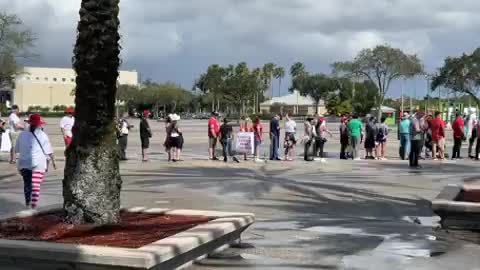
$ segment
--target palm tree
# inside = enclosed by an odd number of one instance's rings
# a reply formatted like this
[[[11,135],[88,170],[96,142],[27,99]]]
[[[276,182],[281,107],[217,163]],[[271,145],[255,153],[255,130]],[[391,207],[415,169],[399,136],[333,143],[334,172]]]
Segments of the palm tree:
[[[274,73],[276,66],[274,63],[268,63],[263,66],[263,69],[262,69],[266,84],[267,85],[272,88],[271,91],[271,97],[273,97],[273,87],[272,80],[273,82]]]
[[[279,96],[281,96],[281,88],[282,80],[285,76],[285,69],[282,67],[276,67],[273,73],[275,77],[275,78],[279,80]]]
[[[67,213],[68,222],[79,223],[109,224],[118,222],[120,207],[120,194],[122,181],[119,172],[118,154],[116,143],[114,119],[118,72],[120,63],[119,28],[119,0],[82,0],[81,5],[77,39],[74,51],[73,65],[77,73],[76,84],[76,120],[73,131],[74,135],[73,142],[66,152],[66,163],[63,184],[64,208]]]

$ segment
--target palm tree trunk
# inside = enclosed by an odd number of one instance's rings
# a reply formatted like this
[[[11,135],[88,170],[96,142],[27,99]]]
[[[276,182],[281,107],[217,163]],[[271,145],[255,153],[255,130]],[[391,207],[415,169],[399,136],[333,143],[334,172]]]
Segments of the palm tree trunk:
[[[279,98],[281,95],[281,90],[282,78],[279,78]]]
[[[114,117],[115,109],[115,99],[117,88],[118,69],[120,64],[119,27],[119,0],[82,0],[78,28],[78,36],[74,51],[73,65],[77,74],[76,99],[76,119],[73,131],[73,142],[66,152],[66,161],[63,184],[64,208],[67,213],[68,222],[79,223],[109,224],[118,222],[120,207],[120,194],[122,182],[119,172],[119,159],[116,141]]]

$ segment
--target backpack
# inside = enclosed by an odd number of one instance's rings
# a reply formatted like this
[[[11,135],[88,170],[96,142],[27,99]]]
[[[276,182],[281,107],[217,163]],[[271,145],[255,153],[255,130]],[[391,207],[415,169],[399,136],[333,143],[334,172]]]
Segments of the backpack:
[[[378,129],[377,138],[377,140],[384,140],[388,134],[388,130],[387,132],[386,127],[384,124],[381,124]]]

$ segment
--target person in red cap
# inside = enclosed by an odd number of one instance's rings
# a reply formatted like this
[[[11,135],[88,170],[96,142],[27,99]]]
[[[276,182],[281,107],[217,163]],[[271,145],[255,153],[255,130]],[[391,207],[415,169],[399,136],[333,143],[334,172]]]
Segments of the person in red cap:
[[[148,161],[147,152],[148,149],[150,144],[150,138],[152,137],[152,133],[147,119],[150,115],[150,111],[148,110],[144,110],[141,120],[140,125],[140,135],[142,151],[142,161],[146,162]]]
[[[71,144],[73,136],[72,130],[74,125],[75,120],[73,115],[74,113],[74,109],[72,108],[67,108],[65,111],[65,116],[61,119],[60,124],[61,132],[63,136],[66,148]]]
[[[23,178],[24,184],[24,190],[26,207],[34,209],[38,206],[40,195],[41,184],[48,169],[49,162],[51,161],[54,169],[56,169],[54,161],[53,151],[48,137],[42,129],[42,127],[45,123],[38,114],[32,114],[28,119],[29,129],[21,132],[17,140],[15,148],[16,152],[19,156],[18,163],[18,169]]]

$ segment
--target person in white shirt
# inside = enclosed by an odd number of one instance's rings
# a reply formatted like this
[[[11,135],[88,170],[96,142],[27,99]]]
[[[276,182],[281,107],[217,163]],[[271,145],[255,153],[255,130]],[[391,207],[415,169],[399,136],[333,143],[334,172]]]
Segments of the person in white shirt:
[[[64,139],[65,145],[68,149],[68,147],[71,143],[73,138],[73,134],[72,130],[75,122],[74,115],[73,117],[74,112],[73,108],[67,108],[65,112],[65,116],[61,119],[60,124],[61,131]]]
[[[296,122],[290,118],[290,117],[287,113],[286,117],[285,128],[285,140],[284,144],[285,150],[285,160],[288,161],[293,161],[295,157],[296,133]]]
[[[123,116],[118,123],[118,142],[120,149],[120,160],[125,161],[127,160],[126,149],[127,149],[129,132],[132,127],[128,122],[127,117],[128,119],[128,113],[124,113]]]
[[[15,164],[16,160],[15,149],[14,149],[19,132],[21,132],[25,127],[23,123],[18,116],[19,110],[18,106],[17,105],[13,105],[11,111],[11,113],[8,119],[9,132],[10,136],[11,144],[12,145],[10,153],[10,164]]]
[[[53,151],[48,137],[41,127],[45,124],[37,114],[32,114],[29,119],[30,128],[20,133],[16,142],[15,150],[19,154],[18,169],[24,180],[24,193],[26,206],[35,209],[38,205],[40,194],[41,184],[48,169],[49,160],[51,160],[54,169],[57,169],[54,162]]]

